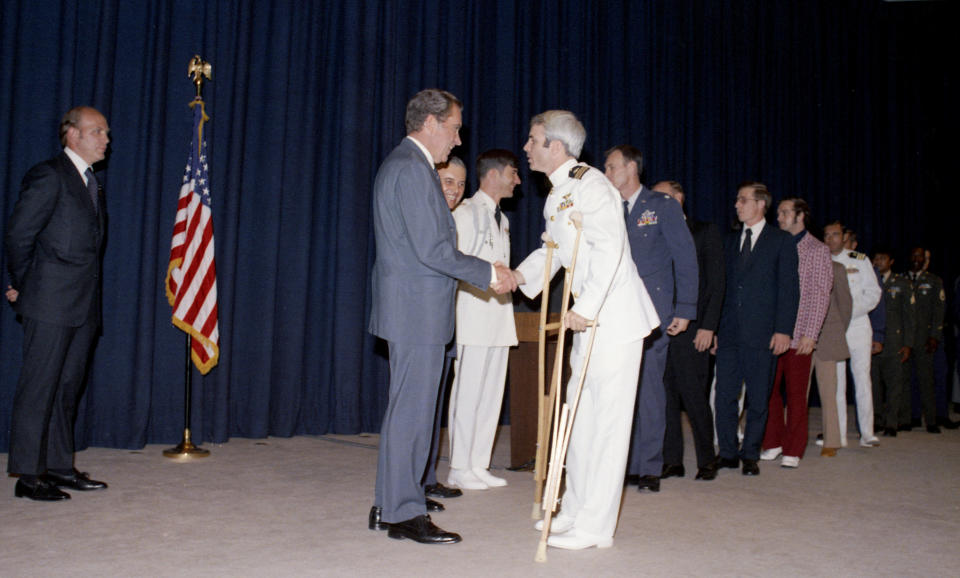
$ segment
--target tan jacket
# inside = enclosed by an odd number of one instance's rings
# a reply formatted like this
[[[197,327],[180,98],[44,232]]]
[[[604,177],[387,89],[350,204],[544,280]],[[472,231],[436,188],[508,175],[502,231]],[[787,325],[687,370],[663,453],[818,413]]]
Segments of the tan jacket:
[[[814,355],[816,361],[837,361],[844,360],[850,357],[845,335],[851,319],[853,308],[853,302],[844,265],[835,261],[833,261],[833,286],[830,298],[830,302]]]

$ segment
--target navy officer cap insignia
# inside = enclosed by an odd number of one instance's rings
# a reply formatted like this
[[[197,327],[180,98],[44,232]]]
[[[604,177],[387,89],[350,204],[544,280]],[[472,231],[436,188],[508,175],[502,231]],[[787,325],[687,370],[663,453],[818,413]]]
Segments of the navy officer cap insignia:
[[[848,253],[848,257],[856,259],[857,257],[858,259],[858,253],[855,251],[851,251]]]
[[[569,173],[570,178],[578,179],[582,179],[583,175],[589,170],[589,166],[579,165],[572,168]]]

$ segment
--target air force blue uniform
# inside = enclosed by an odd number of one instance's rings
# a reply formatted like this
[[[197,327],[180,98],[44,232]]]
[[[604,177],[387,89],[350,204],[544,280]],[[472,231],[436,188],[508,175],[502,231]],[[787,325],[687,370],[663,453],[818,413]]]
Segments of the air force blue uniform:
[[[664,440],[666,399],[663,380],[669,341],[665,331],[675,317],[692,320],[696,318],[698,283],[698,268],[695,245],[679,203],[670,196],[642,186],[633,205],[626,217],[628,237],[634,262],[661,320],[660,330],[646,340],[628,470],[628,474],[660,476],[663,464],[662,450]]]

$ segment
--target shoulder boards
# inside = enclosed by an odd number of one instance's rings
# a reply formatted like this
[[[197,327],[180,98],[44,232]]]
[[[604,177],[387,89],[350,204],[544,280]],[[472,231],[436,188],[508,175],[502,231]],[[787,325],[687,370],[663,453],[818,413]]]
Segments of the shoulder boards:
[[[590,167],[585,165],[577,165],[572,168],[569,173],[569,177],[575,179],[581,179],[588,172]]]

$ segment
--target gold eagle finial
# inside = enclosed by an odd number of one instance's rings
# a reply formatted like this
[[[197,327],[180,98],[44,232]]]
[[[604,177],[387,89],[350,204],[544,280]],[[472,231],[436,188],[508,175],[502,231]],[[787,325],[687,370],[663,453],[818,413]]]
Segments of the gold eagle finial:
[[[188,64],[188,77],[191,77],[196,87],[196,98],[201,100],[202,85],[204,76],[207,80],[211,80],[212,66],[207,62],[202,60],[199,55],[195,55]]]

